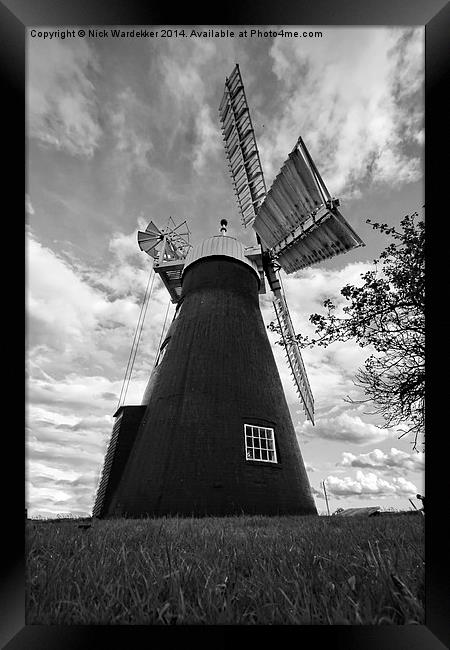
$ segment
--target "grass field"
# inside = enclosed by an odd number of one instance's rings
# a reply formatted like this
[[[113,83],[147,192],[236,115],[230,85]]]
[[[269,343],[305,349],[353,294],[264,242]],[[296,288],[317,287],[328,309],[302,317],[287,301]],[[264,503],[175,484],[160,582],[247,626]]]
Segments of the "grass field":
[[[27,624],[299,624],[364,625],[424,623],[424,516],[395,515],[387,517],[355,518],[329,517],[240,517],[193,519],[177,518],[95,521],[91,529],[78,528],[78,521],[27,521]]]

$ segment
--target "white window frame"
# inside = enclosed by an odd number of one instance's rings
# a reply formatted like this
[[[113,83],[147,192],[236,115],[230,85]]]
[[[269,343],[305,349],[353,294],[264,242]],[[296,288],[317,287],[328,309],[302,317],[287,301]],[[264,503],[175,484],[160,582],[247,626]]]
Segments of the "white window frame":
[[[274,428],[268,427],[264,427],[259,425],[249,424],[244,424],[245,455],[246,461],[253,461],[265,463],[278,463],[276,449]],[[273,456],[272,460],[269,457],[269,451]],[[263,457],[265,451],[267,458]],[[260,458],[257,457],[259,454]]]

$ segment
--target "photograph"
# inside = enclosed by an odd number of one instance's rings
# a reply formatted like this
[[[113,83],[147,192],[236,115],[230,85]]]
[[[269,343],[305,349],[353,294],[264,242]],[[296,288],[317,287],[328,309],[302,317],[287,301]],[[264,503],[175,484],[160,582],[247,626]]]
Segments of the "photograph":
[[[25,504],[25,621],[27,626],[227,625],[366,626],[425,626],[425,188],[425,26],[416,25],[73,25],[27,26],[25,36],[26,189],[25,204],[26,363]]]

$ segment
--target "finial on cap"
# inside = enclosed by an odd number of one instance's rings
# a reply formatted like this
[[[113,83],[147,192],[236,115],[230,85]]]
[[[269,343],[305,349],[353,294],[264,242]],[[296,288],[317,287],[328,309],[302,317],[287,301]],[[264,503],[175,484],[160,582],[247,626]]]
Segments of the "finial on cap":
[[[221,227],[220,231],[223,236],[227,231],[227,227],[226,227],[228,223],[226,219],[222,219],[220,223]]]

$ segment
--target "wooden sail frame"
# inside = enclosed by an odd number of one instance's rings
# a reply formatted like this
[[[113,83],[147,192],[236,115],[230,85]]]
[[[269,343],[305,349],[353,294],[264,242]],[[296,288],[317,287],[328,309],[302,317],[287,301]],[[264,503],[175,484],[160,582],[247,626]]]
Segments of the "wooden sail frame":
[[[237,63],[230,76],[225,82],[224,94],[219,107],[219,113],[227,158],[243,226],[252,225],[261,248],[261,254],[268,283],[274,294],[273,304],[280,328],[289,366],[307,418],[314,422],[314,401],[287,304],[275,270],[280,267],[288,274],[365,244],[338,210],[339,200],[332,198],[303,140],[300,136],[267,193],[266,186],[239,66]]]
[[[339,201],[332,198],[311,157],[302,139],[300,137],[280,170],[266,196],[252,225],[257,234],[286,273],[291,273],[359,246],[364,246],[364,243],[337,208]]]
[[[224,93],[219,109],[219,113],[229,168],[244,228],[253,223],[258,210],[266,195],[266,187],[253,127],[239,66],[237,63],[230,77],[226,79]]]

